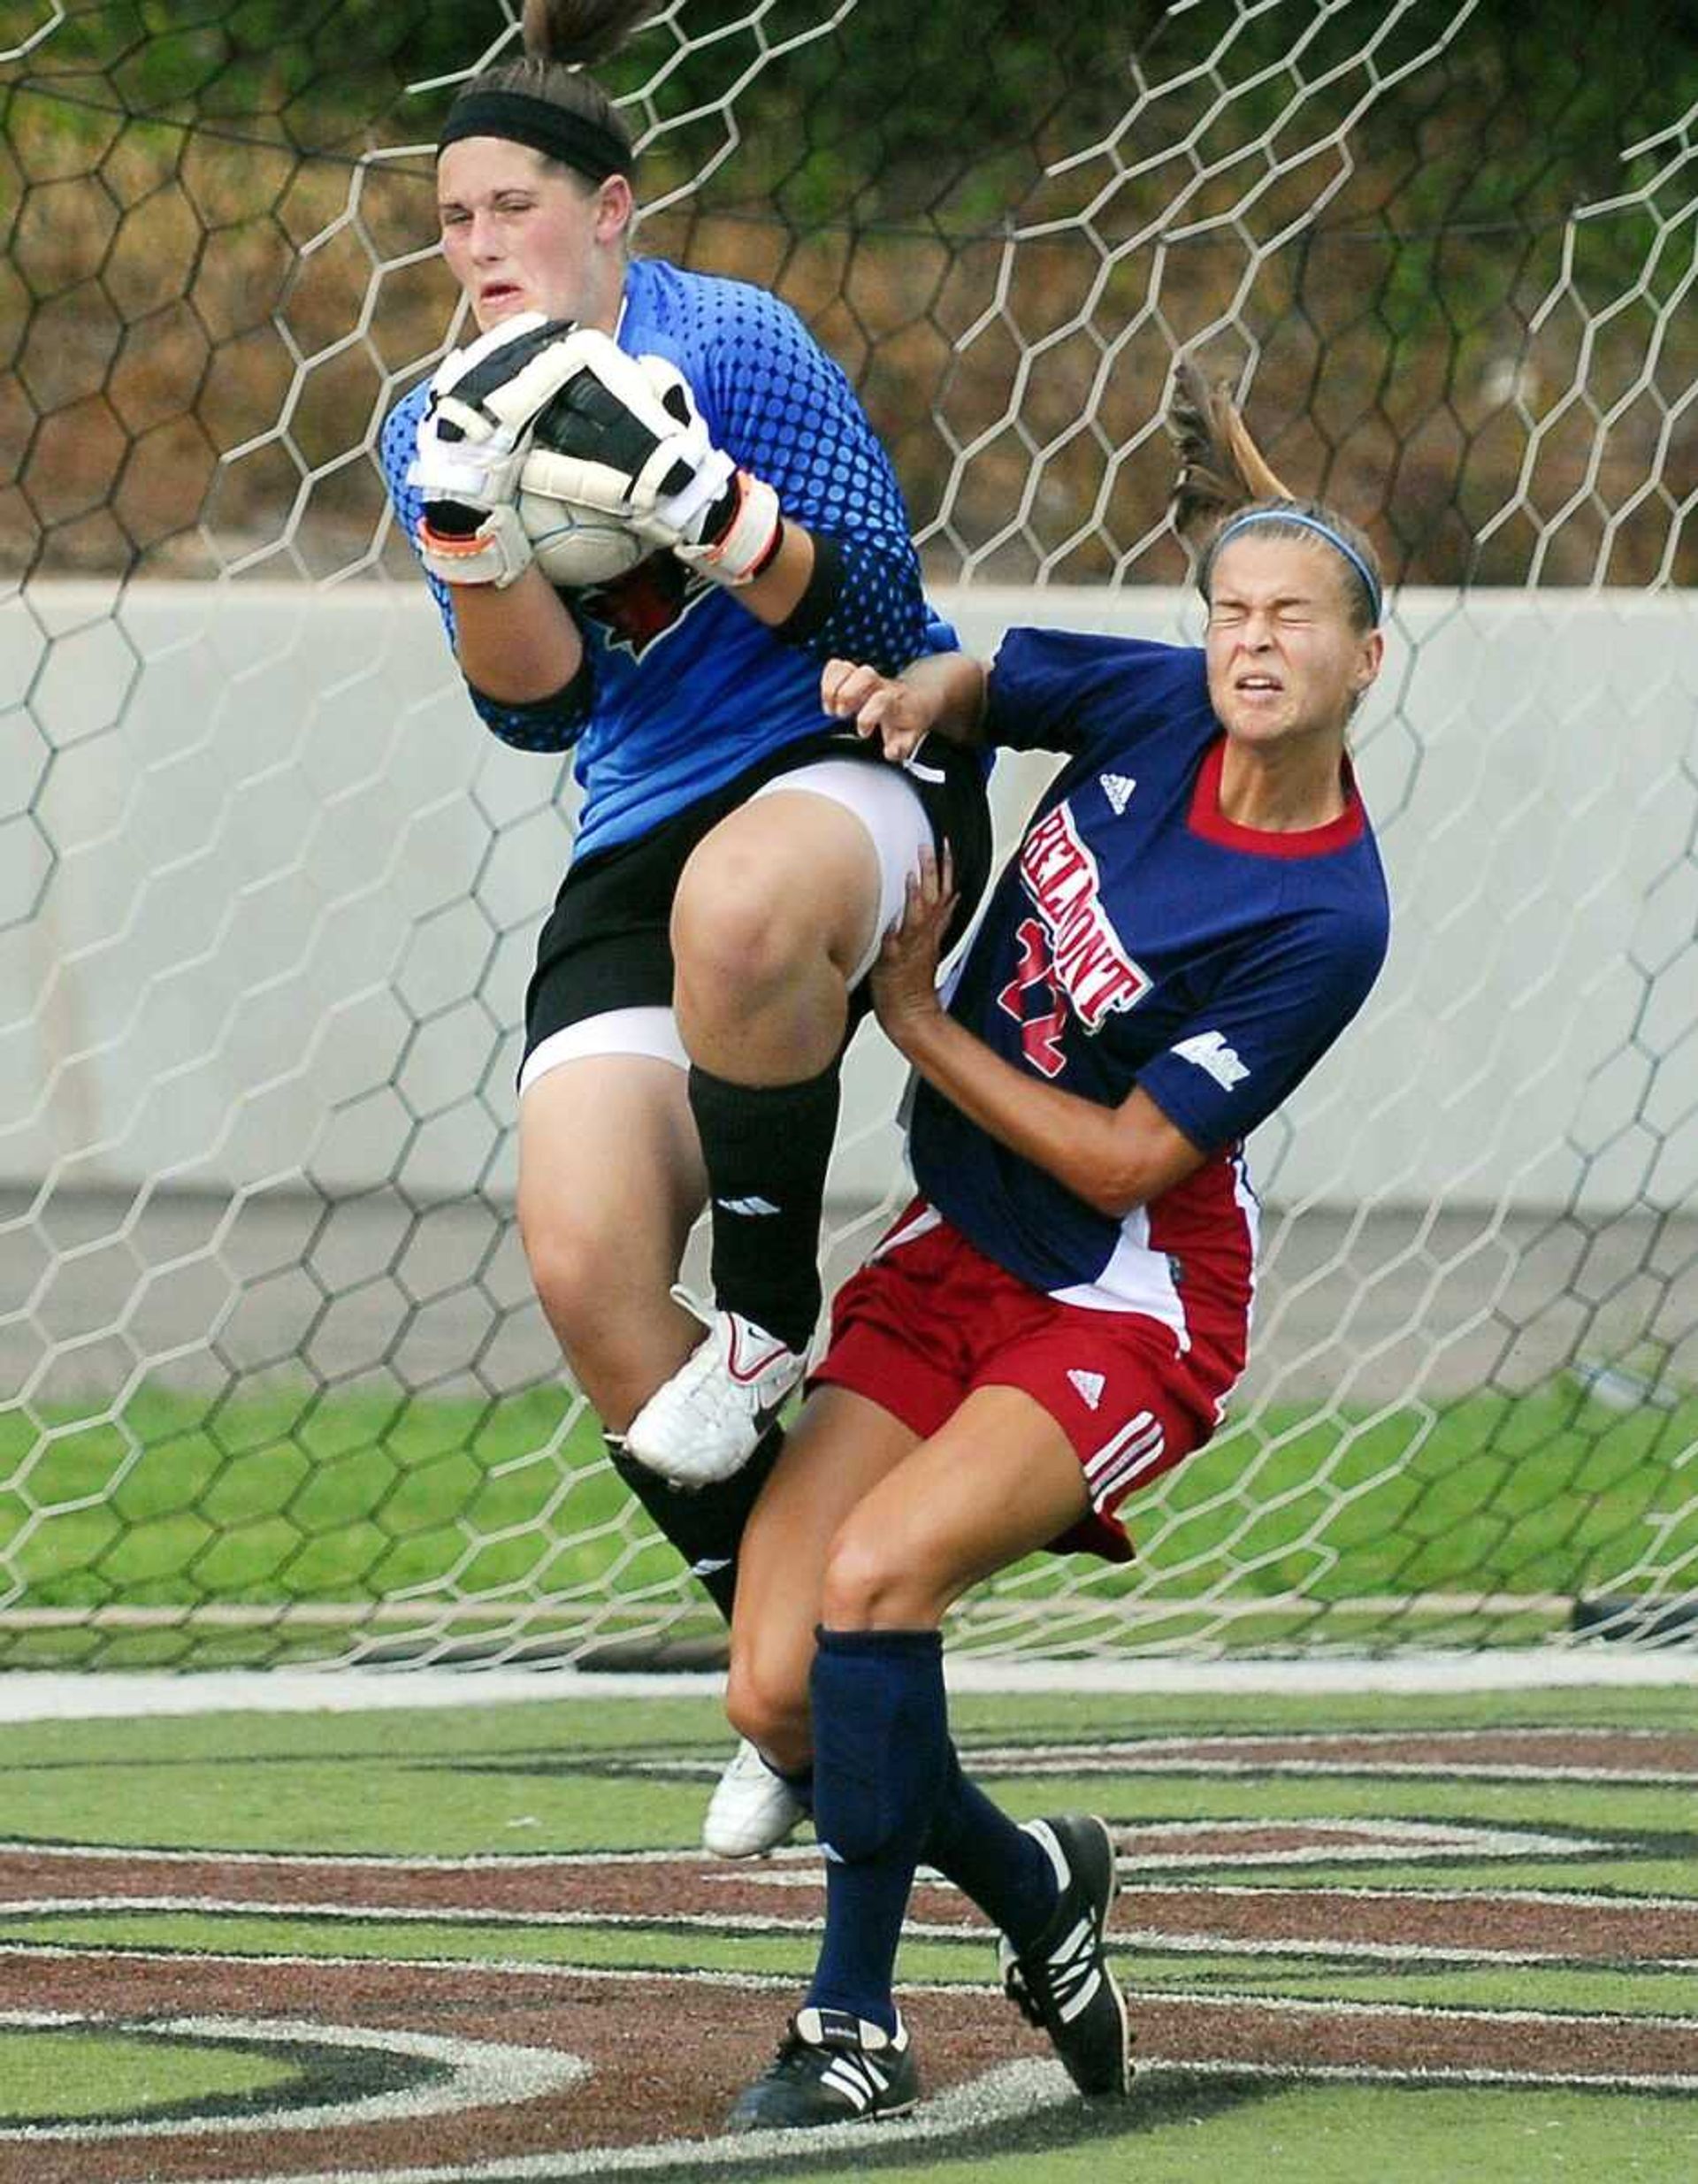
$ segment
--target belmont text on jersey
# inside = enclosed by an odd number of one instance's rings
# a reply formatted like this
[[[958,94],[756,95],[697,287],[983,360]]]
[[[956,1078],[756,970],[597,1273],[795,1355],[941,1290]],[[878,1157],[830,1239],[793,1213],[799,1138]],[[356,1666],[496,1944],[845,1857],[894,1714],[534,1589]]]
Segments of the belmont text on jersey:
[[[1063,801],[1029,829],[1020,851],[1020,870],[1027,891],[1040,911],[1049,939],[1048,969],[1087,1031],[1096,1031],[1110,1011],[1130,1008],[1147,988],[1150,980],[1126,953],[1103,901],[1097,859],[1076,831],[1069,805]]]

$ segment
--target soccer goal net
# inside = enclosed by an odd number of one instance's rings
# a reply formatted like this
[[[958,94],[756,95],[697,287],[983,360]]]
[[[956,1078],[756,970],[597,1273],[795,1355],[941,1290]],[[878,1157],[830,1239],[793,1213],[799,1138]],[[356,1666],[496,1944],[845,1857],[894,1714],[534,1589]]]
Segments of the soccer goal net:
[[[767,285],[792,303],[853,378],[903,479],[931,586],[975,650],[1019,620],[1194,638],[1159,418],[1179,354],[1234,380],[1276,470],[1366,523],[1392,579],[1388,669],[1358,727],[1358,760],[1396,898],[1393,956],[1365,1019],[1251,1150],[1266,1209],[1253,1368],[1219,1438],[1130,1510],[1137,1564],[1035,1559],[964,1604],[954,1642],[1005,1656],[1690,1642],[1698,1577],[1698,616],[1693,612],[1698,53],[1655,0],[1190,0],[1059,9],[868,0],[672,0],[604,73],[639,135],[640,249]],[[462,331],[435,240],[431,146],[455,85],[516,47],[516,0],[11,0],[0,12],[0,1667],[560,1660],[712,1641],[706,1607],[620,1489],[532,1297],[512,1227],[514,1061],[530,949],[567,855],[574,790],[561,762],[496,747],[476,724],[379,479],[381,419]],[[829,1282],[846,1273],[904,1193],[894,1061],[870,1030],[857,1040],[823,1245]],[[998,778],[1005,841],[1042,778],[1024,761]]]

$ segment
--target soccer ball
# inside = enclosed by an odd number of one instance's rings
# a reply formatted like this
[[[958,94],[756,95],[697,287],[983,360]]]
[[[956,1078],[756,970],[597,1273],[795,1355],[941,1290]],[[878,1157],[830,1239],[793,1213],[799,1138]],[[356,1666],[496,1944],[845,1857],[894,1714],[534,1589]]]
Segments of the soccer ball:
[[[654,550],[648,543],[607,513],[521,487],[517,499],[518,515],[543,573],[555,586],[585,588],[608,583],[628,572]]]

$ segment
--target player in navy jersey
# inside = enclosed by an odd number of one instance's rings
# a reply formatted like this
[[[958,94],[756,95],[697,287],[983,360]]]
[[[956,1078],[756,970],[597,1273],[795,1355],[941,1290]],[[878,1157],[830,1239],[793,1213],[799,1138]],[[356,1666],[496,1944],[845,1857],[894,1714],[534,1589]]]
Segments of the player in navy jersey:
[[[960,654],[925,658],[893,680],[865,664],[828,666],[825,701],[899,761],[921,735],[1067,754],[995,893],[946,1005],[934,985],[952,876],[929,860],[872,977],[878,1019],[918,1076],[909,1146],[918,1195],[834,1303],[832,1343],[746,1533],[727,1703],[732,1720],[809,1799],[827,1862],[827,1929],[812,1984],[773,2062],[733,2108],[733,2128],[796,2127],[901,2112],[919,2094],[914,2048],[892,1996],[892,1966],[914,1870],[922,1860],[968,1892],[1000,1929],[1003,1983],[1087,2095],[1119,2094],[1130,2074],[1126,2009],[1105,1958],[1104,1931],[1116,1884],[1114,1844],[1101,1820],[1073,1813],[1016,1827],[963,1776],[947,1728],[939,1626],[968,1586],[1039,1549],[1131,1557],[1120,1506],[1208,1441],[1245,1362],[1258,1223],[1242,1143],[1306,1075],[1359,1008],[1384,959],[1388,911],[1381,863],[1346,755],[1346,724],[1381,666],[1381,584],[1370,547],[1340,516],[1289,495],[1261,459],[1229,400],[1186,373],[1174,420],[1183,459],[1174,517],[1195,548],[1208,626],[1202,649],[1035,630],[1012,631],[989,671]]]
[[[477,711],[499,739],[524,751],[572,752],[584,801],[570,869],[541,937],[528,996],[519,1107],[519,1223],[540,1301],[606,1430],[619,1470],[729,1616],[740,1526],[777,1445],[768,1422],[799,1379],[821,1300],[816,1266],[823,1181],[838,1116],[839,1063],[868,968],[922,856],[951,839],[958,860],[989,865],[983,764],[952,753],[895,769],[822,709],[821,663],[846,651],[893,670],[950,638],[928,609],[895,476],[846,379],[786,306],[757,287],[630,257],[631,135],[602,88],[576,64],[604,57],[654,8],[653,0],[528,0],[524,60],[485,72],[457,94],[440,137],[437,175],[444,252],[481,332],[395,407],[383,431],[383,465],[400,523],[417,547]],[[541,573],[519,505],[548,458],[544,490],[615,514],[645,555],[628,572],[586,588],[558,588]],[[746,1752],[709,1842],[731,1854],[768,1847],[799,1815],[784,1789]],[[708,1327],[671,1293],[686,1234],[711,1197],[715,1304]]]

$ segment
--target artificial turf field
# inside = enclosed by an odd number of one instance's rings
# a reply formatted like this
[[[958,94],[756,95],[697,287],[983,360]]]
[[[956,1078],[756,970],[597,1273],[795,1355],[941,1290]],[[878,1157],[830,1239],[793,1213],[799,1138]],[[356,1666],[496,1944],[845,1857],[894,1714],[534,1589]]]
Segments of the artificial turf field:
[[[1018,1815],[1086,1806],[1115,1828],[1123,1882],[1112,1932],[1142,2065],[1128,2103],[1079,2103],[1042,2042],[993,1989],[990,1938],[952,1890],[922,1883],[899,1971],[929,2095],[913,2120],[776,2142],[718,2137],[725,2104],[763,2062],[807,1973],[822,1897],[812,1842],[751,1868],[707,1861],[693,1848],[702,1801],[728,1746],[713,1697],[564,1696],[571,1679],[539,1676],[534,1701],[454,1705],[444,1709],[14,1721],[0,1788],[0,2184],[140,2184],[141,2179],[726,2177],[1095,2184],[1104,2178],[1297,2184],[1612,2177],[1686,2184],[1698,2173],[1698,1684],[1442,1693],[957,1695],[953,1719],[970,1765]]]

